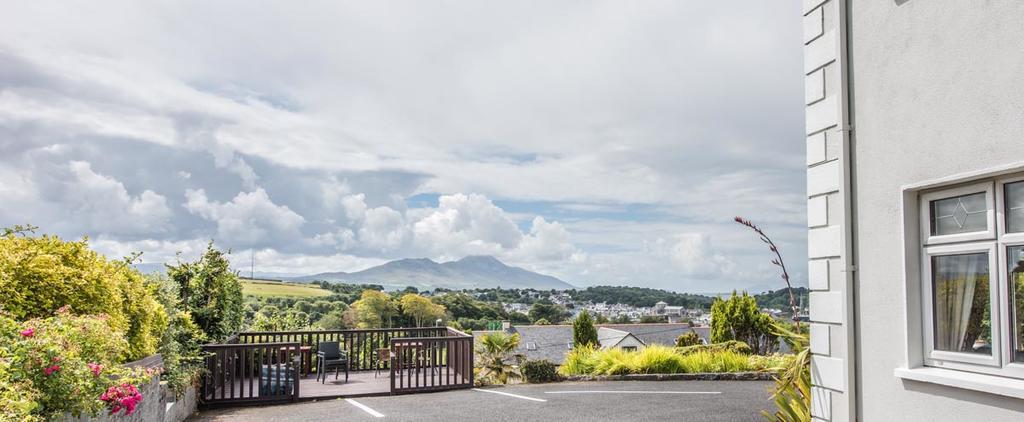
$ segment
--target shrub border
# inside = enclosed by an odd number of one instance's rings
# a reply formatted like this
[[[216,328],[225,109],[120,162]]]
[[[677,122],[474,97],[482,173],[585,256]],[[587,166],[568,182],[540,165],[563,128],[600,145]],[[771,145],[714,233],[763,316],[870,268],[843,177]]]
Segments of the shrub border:
[[[734,372],[732,373],[692,373],[670,374],[637,374],[615,375],[573,375],[565,377],[565,381],[770,381],[774,380],[772,372]]]

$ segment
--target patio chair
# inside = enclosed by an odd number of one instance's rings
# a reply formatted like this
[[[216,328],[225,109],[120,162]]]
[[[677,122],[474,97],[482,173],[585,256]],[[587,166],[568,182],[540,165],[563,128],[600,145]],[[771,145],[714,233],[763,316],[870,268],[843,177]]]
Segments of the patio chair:
[[[377,350],[375,366],[376,372],[375,377],[379,376],[381,370],[384,369],[384,364],[387,363],[390,369],[390,361],[393,356],[393,354],[389,348],[379,348]]]
[[[317,359],[318,357],[317,376],[317,380],[320,381],[323,375],[322,383],[326,383],[326,372],[333,367],[335,371],[335,379],[337,379],[339,368],[343,368],[345,372],[345,382],[348,383],[349,373],[349,362],[347,354],[341,350],[339,342],[320,342],[318,345]]]

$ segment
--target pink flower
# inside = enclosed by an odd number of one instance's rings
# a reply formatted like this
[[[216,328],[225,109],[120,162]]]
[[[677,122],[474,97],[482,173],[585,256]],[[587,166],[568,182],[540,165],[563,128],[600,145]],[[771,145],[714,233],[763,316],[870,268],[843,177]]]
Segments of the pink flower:
[[[60,371],[61,368],[60,365],[53,365],[51,366],[43,369],[44,372],[46,376],[49,376],[55,372]]]
[[[103,368],[103,365],[95,363],[88,363],[87,365],[93,374],[95,376],[99,376]]]
[[[33,337],[35,332],[34,328],[28,328],[22,331],[21,330],[20,335],[27,338],[32,337]]]
[[[61,358],[59,356],[55,356],[51,358],[52,362],[57,362],[61,361]]]
[[[123,409],[125,410],[125,415],[131,415],[134,411],[138,403],[142,401],[143,397],[133,385],[125,383],[119,386],[112,386],[106,392],[101,395],[100,399],[108,403],[111,407],[111,414],[114,414]]]

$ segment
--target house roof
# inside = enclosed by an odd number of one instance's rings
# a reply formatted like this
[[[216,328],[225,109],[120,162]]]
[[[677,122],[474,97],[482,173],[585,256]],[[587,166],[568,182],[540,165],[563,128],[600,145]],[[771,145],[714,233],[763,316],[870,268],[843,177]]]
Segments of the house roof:
[[[564,360],[565,354],[569,349],[568,345],[572,340],[572,325],[516,325],[509,329],[509,333],[518,333],[520,337],[520,343],[516,353],[525,355],[530,360],[545,359],[560,365]],[[667,346],[674,346],[676,337],[691,330],[688,324],[652,323],[650,324],[601,324],[597,326],[602,345],[607,344],[603,340],[606,333],[610,340],[618,339],[610,345],[616,344],[629,333],[647,345],[657,344]],[[709,339],[709,327],[693,327],[694,331],[702,338]],[[474,337],[478,337],[490,331],[474,331]],[[531,351],[531,343],[536,347]]]

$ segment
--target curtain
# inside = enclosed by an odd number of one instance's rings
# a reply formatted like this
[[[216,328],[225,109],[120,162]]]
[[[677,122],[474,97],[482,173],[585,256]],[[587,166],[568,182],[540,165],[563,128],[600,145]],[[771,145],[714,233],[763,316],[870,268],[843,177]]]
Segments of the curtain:
[[[972,314],[977,314],[975,307],[975,294],[978,289],[980,283],[986,283],[987,269],[982,268],[987,261],[986,254],[965,255],[936,257],[933,267],[935,284],[935,308],[936,315],[935,348],[939,350],[972,352],[973,340],[977,338],[980,325],[977,317],[972,318]]]

